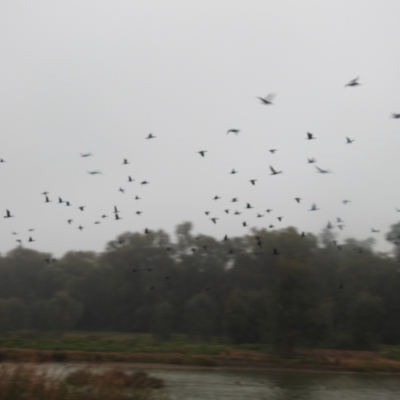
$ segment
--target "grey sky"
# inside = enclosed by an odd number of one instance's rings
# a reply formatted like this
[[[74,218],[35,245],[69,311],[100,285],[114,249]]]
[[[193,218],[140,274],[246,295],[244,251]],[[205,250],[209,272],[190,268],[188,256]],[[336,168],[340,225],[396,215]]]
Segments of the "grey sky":
[[[339,241],[351,236],[360,239],[376,237],[379,250],[389,250],[383,235],[400,218],[400,191],[398,175],[400,168],[400,121],[389,117],[400,109],[399,1],[100,1],[2,1],[0,17],[0,125],[1,129],[0,170],[1,187],[0,214],[9,209],[15,217],[1,220],[1,253],[14,248],[19,237],[25,246],[61,255],[68,250],[102,250],[107,242],[122,232],[161,228],[171,233],[178,223],[192,220],[196,231],[218,237],[248,234],[241,222],[246,221],[249,227],[296,226],[299,230],[318,234],[330,220],[334,225],[337,217],[344,219],[344,231],[335,228]],[[276,93],[273,106],[264,106],[256,97]],[[333,171],[329,174],[318,174],[307,158],[316,157],[316,166]],[[121,221],[112,220],[115,204],[121,211]],[[343,87],[359,75],[360,87]],[[71,208],[57,202],[59,196],[72,202]],[[227,215],[223,209],[242,211],[240,216]],[[284,173],[270,177],[269,165]],[[52,203],[46,204],[41,193],[47,190]],[[239,135],[225,133],[230,128],[241,129]],[[306,140],[306,131],[312,132],[317,140]],[[101,170],[103,175],[89,176],[90,170]],[[81,158],[79,153],[92,152],[92,157]],[[321,210],[308,212],[314,202]],[[371,234],[371,227],[382,230],[379,234]],[[207,149],[204,159],[196,152]],[[150,131],[157,138],[145,140]],[[346,145],[346,136],[356,140]],[[239,197],[238,203],[230,203],[233,197]],[[220,218],[215,225],[208,218]],[[246,202],[255,207],[246,211]],[[37,241],[26,243],[30,235]],[[304,199],[298,205],[293,197]],[[76,207],[87,206],[83,213]],[[121,165],[125,157],[130,165]],[[274,156],[267,150],[276,148]],[[129,174],[135,181],[128,184]],[[257,212],[266,216],[256,219]],[[255,187],[248,182],[257,179]],[[139,185],[145,179],[150,185]],[[239,173],[230,175],[233,168]]]

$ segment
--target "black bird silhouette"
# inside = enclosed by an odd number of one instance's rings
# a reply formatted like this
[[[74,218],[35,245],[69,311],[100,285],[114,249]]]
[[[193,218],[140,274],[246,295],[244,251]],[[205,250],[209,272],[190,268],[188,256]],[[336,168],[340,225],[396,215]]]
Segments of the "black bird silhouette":
[[[217,218],[211,218],[211,221],[215,224],[217,223],[215,222],[219,219]]]
[[[147,228],[146,227],[144,232],[145,234],[149,234],[152,232]]]
[[[320,209],[316,207],[318,206],[314,203],[313,203],[309,211],[315,211]]]
[[[78,209],[82,211],[84,211],[84,208],[87,206],[79,206]]]
[[[128,160],[127,159],[123,159],[123,165],[125,165],[130,164]]]
[[[277,248],[275,246],[273,249],[273,255],[280,255],[280,254]]]
[[[112,212],[116,213],[120,213],[120,212],[117,208],[117,206],[114,206],[114,211]]]
[[[123,218],[119,217],[118,213],[115,213],[115,220],[119,220]]]
[[[64,202],[61,197],[58,197],[58,201],[59,203],[63,203]]]
[[[225,209],[225,211],[224,209],[225,213],[229,214],[229,209]]]
[[[276,149],[270,149],[269,152],[271,152],[272,154],[276,154],[274,153],[278,150]]]
[[[142,180],[141,185],[146,185],[150,183],[147,181],[143,181]]]
[[[322,169],[317,166],[314,167],[318,170],[319,173],[330,173],[330,171]]]
[[[71,203],[69,201],[65,201],[66,205],[67,206],[71,206]]]
[[[18,239],[16,241],[21,244],[22,244],[22,240]]]
[[[241,224],[245,227],[247,226],[247,225],[246,221],[245,221]]]
[[[344,200],[341,202],[345,205],[351,202],[351,200]]]
[[[198,151],[199,154],[203,157],[206,155],[204,154],[208,151],[203,150],[202,151]]]
[[[266,212],[269,213],[273,210],[271,209],[267,209]]]
[[[234,198],[230,201],[233,202],[237,202],[238,200],[238,198]]]
[[[246,205],[246,209],[250,209],[254,208],[253,205],[252,207],[250,203],[247,203]]]
[[[140,200],[141,198],[139,196],[135,196],[135,200]]]
[[[102,172],[100,171],[88,171],[89,174],[93,175],[102,174]]]
[[[131,176],[128,176],[128,182],[132,182],[135,180],[131,178]]]
[[[46,191],[47,192],[43,192],[42,195],[48,195],[50,193]]]
[[[258,179],[251,179],[250,182],[252,185],[256,185],[255,184],[257,180]]]
[[[6,210],[6,216],[5,214],[4,218],[10,218],[15,216],[12,216],[10,211],[8,210]]]
[[[277,171],[271,166],[269,166],[270,170],[271,170],[271,174],[269,175],[276,175],[282,173],[282,171]]]
[[[400,119],[400,113],[392,113],[391,117],[395,119]]]
[[[33,237],[30,236],[28,240],[28,242],[34,242],[35,240],[31,238]]]
[[[371,230],[372,233],[379,233],[380,231],[381,230],[377,230],[373,228]]]
[[[308,158],[307,161],[308,159],[308,163],[315,163],[316,161],[316,159],[314,158]]]
[[[119,188],[119,191],[122,193],[126,192],[125,191],[125,189],[121,188]]]
[[[230,132],[235,133],[236,136],[240,131],[241,130],[235,129],[229,129],[227,132],[227,134],[232,133]]]
[[[145,138],[148,139],[152,139],[157,137],[155,136],[151,133]]]
[[[273,93],[269,94],[264,98],[260,97],[256,97],[262,102],[262,104],[266,105],[270,105],[274,104],[272,102],[275,97],[275,94],[271,94]]]
[[[307,138],[305,139],[309,140],[316,139],[312,133],[308,132],[307,133]]]
[[[68,219],[70,220],[67,220],[68,224],[70,224],[74,221],[72,219]]]
[[[136,214],[140,216],[143,212],[141,211],[136,211]]]
[[[295,198],[296,202],[300,203],[301,199],[302,198],[297,198],[299,197]]]
[[[230,173],[231,174],[235,174],[238,172],[233,169],[232,170]]]
[[[1,158],[0,161],[0,163],[4,163],[5,161],[5,160]]]
[[[283,218],[284,217],[277,217],[277,219],[281,222]]]
[[[92,153],[82,153],[84,154],[80,153],[81,157],[88,157],[92,155]]]
[[[352,144],[350,143],[354,142],[355,139],[351,139],[348,137],[346,137],[346,144]]]
[[[45,199],[45,201],[46,203],[51,202],[46,194]]]
[[[360,85],[360,83],[358,83],[358,81],[359,77],[356,78],[352,80],[343,87],[345,87],[349,86],[352,87]]]
[[[260,214],[257,214],[257,218],[260,218],[264,216]]]
[[[81,230],[85,228],[81,226],[80,226],[77,228],[81,231],[83,231]]]
[[[211,212],[207,211],[206,210],[205,215],[209,215],[209,213]]]
[[[221,198],[222,197],[219,197],[218,195],[214,197],[213,200],[217,200]]]

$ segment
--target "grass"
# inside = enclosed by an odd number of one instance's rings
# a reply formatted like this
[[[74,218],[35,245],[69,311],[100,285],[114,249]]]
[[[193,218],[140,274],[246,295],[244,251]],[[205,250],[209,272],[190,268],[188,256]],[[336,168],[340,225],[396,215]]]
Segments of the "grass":
[[[216,342],[203,342],[181,335],[174,335],[170,341],[163,342],[155,340],[150,334],[133,334],[102,332],[91,333],[85,332],[71,332],[62,334],[52,333],[24,332],[14,332],[0,337],[0,361],[27,362],[115,362],[148,363],[212,367],[219,366],[223,367],[254,368],[280,368],[342,370],[362,372],[400,372],[400,347],[392,346],[385,346],[378,352],[349,351],[314,349],[300,349],[294,358],[290,359],[280,358],[269,345],[261,344],[244,344],[240,345],[224,344]]]
[[[55,378],[47,371],[33,364],[26,367],[18,366],[0,366],[0,400],[110,400],[148,400],[162,398],[156,391],[164,386],[163,382],[159,379],[150,377],[145,372],[137,372],[133,374],[129,374],[117,369],[112,369],[100,374],[95,374],[84,368],[76,371],[63,378]]]

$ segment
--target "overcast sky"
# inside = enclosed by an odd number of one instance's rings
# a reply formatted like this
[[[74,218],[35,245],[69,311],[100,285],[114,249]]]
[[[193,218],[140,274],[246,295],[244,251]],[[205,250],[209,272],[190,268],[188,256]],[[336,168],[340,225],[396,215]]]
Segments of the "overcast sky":
[[[0,252],[5,253],[22,241],[24,246],[60,256],[69,250],[103,250],[107,242],[124,232],[162,229],[172,234],[178,223],[193,221],[194,231],[219,237],[247,235],[250,227],[296,227],[301,231],[319,234],[330,220],[340,243],[347,237],[377,239],[376,250],[388,251],[393,247],[383,239],[390,226],[400,220],[400,184],[400,120],[389,117],[400,112],[400,1],[241,1],[237,0],[201,1],[27,1],[2,0],[0,16],[0,150],[1,214]],[[274,92],[273,105],[263,105],[258,98]],[[361,86],[345,87],[347,83],[358,76]],[[121,220],[114,220],[113,207],[119,207]],[[337,216],[344,221],[342,232],[336,225]],[[71,207],[58,203],[58,197],[71,202]],[[270,165],[282,173],[271,177]],[[307,132],[314,133],[316,140],[306,140]],[[332,172],[319,174],[314,165]],[[240,129],[239,135],[225,133],[230,129]],[[87,171],[101,171],[102,175],[90,175]],[[4,219],[7,208],[14,217]],[[44,190],[52,202],[45,204]],[[88,152],[93,156],[83,158],[79,154]],[[309,211],[314,202],[320,210]],[[157,137],[146,141],[149,132]],[[197,153],[206,149],[205,158]],[[346,137],[355,140],[346,145]],[[258,179],[253,187],[249,179]],[[209,218],[219,218],[215,225]],[[306,161],[314,156],[315,164]],[[27,243],[30,235],[36,242]],[[248,202],[255,208],[245,209]]]

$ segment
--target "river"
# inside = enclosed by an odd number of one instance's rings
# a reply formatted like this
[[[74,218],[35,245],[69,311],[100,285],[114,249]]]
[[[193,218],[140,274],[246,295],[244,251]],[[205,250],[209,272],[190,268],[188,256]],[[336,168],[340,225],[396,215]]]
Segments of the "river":
[[[91,367],[95,370],[103,370],[113,367],[117,367],[127,371],[143,370],[156,377],[162,378],[166,384],[166,391],[170,400],[328,400],[400,400],[400,375],[392,374],[369,374],[289,371],[241,370],[232,370],[162,367],[149,365],[113,364],[98,364]],[[63,375],[84,365],[70,364],[43,364],[45,368],[56,375]]]

